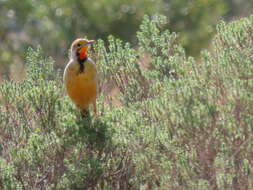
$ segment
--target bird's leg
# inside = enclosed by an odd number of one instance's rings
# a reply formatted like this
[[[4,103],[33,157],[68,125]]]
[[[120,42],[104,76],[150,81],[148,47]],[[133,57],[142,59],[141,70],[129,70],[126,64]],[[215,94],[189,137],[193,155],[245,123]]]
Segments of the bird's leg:
[[[93,102],[93,106],[95,117],[97,117],[97,113],[96,104],[96,98]]]
[[[89,110],[87,109],[83,109],[82,108],[81,113],[82,118],[87,118],[89,115]]]

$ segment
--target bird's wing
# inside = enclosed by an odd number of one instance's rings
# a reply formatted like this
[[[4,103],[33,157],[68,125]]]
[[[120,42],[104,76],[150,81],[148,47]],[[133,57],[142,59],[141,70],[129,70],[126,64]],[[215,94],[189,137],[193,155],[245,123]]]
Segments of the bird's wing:
[[[75,64],[75,61],[72,59],[70,59],[70,60],[66,66],[64,71],[63,78],[65,82],[69,77],[71,74],[72,73],[76,72],[77,69],[78,71],[78,64]]]

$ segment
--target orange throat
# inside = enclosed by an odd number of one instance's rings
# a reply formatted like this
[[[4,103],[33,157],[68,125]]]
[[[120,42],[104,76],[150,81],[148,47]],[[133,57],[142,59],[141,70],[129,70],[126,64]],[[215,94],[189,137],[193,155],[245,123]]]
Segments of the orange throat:
[[[80,51],[78,51],[78,58],[81,60],[87,59],[87,52],[88,48],[87,47],[83,47],[83,49],[82,47]]]

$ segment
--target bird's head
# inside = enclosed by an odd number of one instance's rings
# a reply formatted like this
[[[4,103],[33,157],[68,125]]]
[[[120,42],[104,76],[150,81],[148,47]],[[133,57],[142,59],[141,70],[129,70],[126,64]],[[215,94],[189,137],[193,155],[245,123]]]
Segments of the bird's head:
[[[92,40],[89,40],[84,38],[82,39],[77,39],[72,43],[71,48],[71,57],[75,59],[79,59],[82,60],[87,58],[87,52],[91,44],[92,44],[96,41]]]

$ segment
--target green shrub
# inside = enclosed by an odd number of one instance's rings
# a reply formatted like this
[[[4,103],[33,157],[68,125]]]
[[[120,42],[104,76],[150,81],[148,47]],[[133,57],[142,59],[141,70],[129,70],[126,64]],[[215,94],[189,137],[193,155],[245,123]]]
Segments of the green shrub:
[[[99,40],[95,48],[95,56],[100,75],[99,118],[80,119],[80,115],[71,102],[65,95],[60,73],[53,68],[53,61],[43,57],[42,49],[28,50],[26,65],[27,69],[26,79],[20,82],[4,81],[0,88],[0,127],[0,189],[7,189],[196,189],[253,189],[252,170],[253,94],[253,16],[226,24],[222,22],[217,26],[217,34],[213,40],[212,51],[202,50],[200,61],[186,56],[182,46],[178,43],[177,35],[163,28],[165,17],[161,16],[150,18],[145,16],[137,36],[139,48],[132,48],[130,44],[110,36],[107,42]],[[109,83],[119,91],[117,98],[121,106],[114,106],[109,93],[105,89]]]

